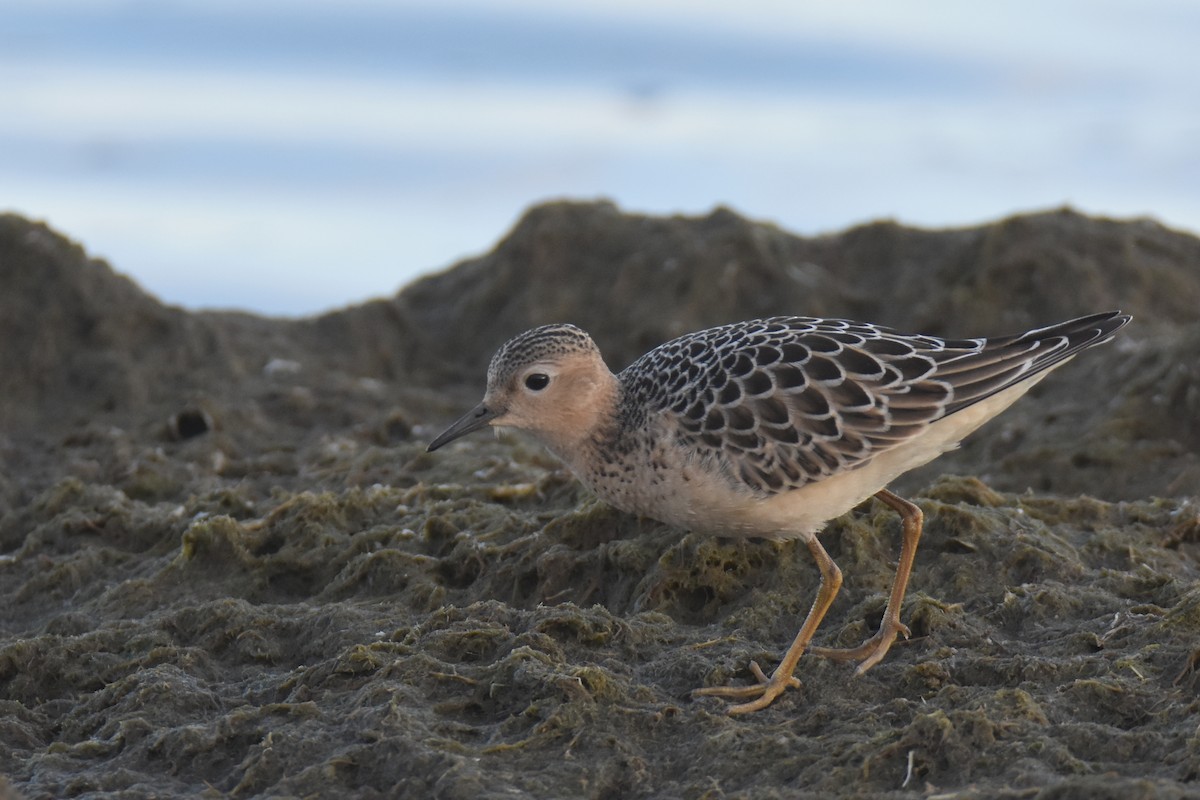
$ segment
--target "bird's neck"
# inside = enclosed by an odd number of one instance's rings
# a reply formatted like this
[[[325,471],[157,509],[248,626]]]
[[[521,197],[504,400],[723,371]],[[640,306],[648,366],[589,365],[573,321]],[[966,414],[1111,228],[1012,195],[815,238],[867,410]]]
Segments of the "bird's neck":
[[[611,372],[606,372],[585,389],[587,398],[557,426],[552,436],[544,436],[543,441],[548,449],[580,476],[584,465],[591,463],[598,449],[602,449],[619,431],[619,410],[621,395],[620,382]]]

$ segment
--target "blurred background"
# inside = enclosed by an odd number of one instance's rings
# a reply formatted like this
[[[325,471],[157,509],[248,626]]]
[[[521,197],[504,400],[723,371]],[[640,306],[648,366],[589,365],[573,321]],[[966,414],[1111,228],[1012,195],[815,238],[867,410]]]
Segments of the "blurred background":
[[[550,198],[611,198],[628,211],[703,213],[718,203],[801,234],[822,233],[883,217],[929,227],[968,225],[1067,203],[1094,215],[1152,216],[1173,227],[1200,232],[1200,4],[1190,0],[1024,0],[979,5],[958,0],[821,2],[654,0],[430,0],[5,0],[0,18],[0,208],[45,220],[166,301],[190,308],[238,308],[276,315],[305,315],[392,293],[416,276],[489,249],[528,205]]]

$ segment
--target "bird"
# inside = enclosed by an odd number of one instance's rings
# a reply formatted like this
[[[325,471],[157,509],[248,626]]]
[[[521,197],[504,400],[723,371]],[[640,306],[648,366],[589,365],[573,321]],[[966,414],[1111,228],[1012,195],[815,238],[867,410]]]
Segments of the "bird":
[[[547,324],[519,334],[501,346],[489,363],[483,401],[428,443],[428,452],[486,426],[524,430],[561,460],[595,495],[620,510],[698,533],[805,542],[822,576],[814,601],[797,634],[770,677],[753,660],[748,667],[757,682],[744,686],[705,686],[692,694],[727,698],[726,712],[740,715],[766,708],[786,690],[801,685],[794,673],[803,653],[856,663],[859,675],[881,662],[899,635],[911,635],[899,618],[923,525],[921,508],[886,489],[895,478],[936,458],[1016,401],[1041,379],[1083,350],[1110,340],[1132,317],[1111,310],[1009,336],[955,339],[904,333],[873,323],[799,316],[777,316],[722,325],[687,334],[657,346],[614,375],[591,336],[573,324]],[[825,524],[873,496],[899,514],[902,550],[879,631],[856,648],[812,647],[812,639],[842,585],[842,572],[817,538]]]

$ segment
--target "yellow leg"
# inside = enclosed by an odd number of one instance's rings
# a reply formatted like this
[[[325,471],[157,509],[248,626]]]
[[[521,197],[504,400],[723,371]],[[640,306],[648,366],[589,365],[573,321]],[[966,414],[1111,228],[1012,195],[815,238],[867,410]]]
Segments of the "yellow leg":
[[[752,712],[765,708],[788,687],[799,687],[800,683],[793,674],[797,664],[827,612],[842,584],[841,571],[814,536],[807,542],[823,577],[816,598],[796,637],[776,669],[769,678],[762,671],[758,664],[752,661],[749,667],[760,682],[756,685],[741,687],[706,687],[694,691],[694,695],[740,698],[755,697],[751,701],[731,706],[727,710],[730,715]]]
[[[910,630],[900,622],[901,607],[906,591],[923,526],[923,515],[918,507],[885,489],[874,495],[899,514],[902,521],[902,543],[901,552],[889,599],[879,631],[856,648],[840,649],[815,647],[810,651],[815,655],[842,661],[859,660],[857,674],[862,674],[882,660],[899,634],[903,634],[906,639],[910,636]]]

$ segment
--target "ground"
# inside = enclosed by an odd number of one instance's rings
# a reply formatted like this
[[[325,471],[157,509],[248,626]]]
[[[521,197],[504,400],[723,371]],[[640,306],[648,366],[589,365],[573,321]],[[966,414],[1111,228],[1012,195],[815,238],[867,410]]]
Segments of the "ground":
[[[1200,342],[1200,241],[1149,222],[1096,220],[1063,209],[957,231],[917,231],[886,223],[806,240],[721,210],[702,218],[643,218],[598,203],[536,207],[493,252],[409,287],[396,296],[304,321],[168,308],[55,232],[13,216],[0,218],[0,542],[0,792],[0,797],[143,796],[665,798],[807,797],[1200,798],[1200,742],[1195,731],[1200,681]],[[749,660],[771,667],[793,638],[819,577],[804,545],[700,536],[615,512],[590,496],[550,457],[522,437],[478,434],[428,455],[427,440],[481,393],[487,357],[506,337],[538,322],[573,321],[592,331],[615,369],[672,334],[738,318],[785,312],[868,319],[913,331],[952,335],[1006,333],[1113,307],[1136,316],[1120,338],[1060,369],[959,451],[900,481],[896,489],[922,506],[928,522],[902,617],[914,633],[870,673],[807,656],[796,671],[803,685],[758,714],[729,718],[720,699],[691,699],[695,687],[750,681]],[[899,547],[897,517],[872,501],[830,524],[821,538],[847,577],[817,643],[855,645],[878,626]]]

